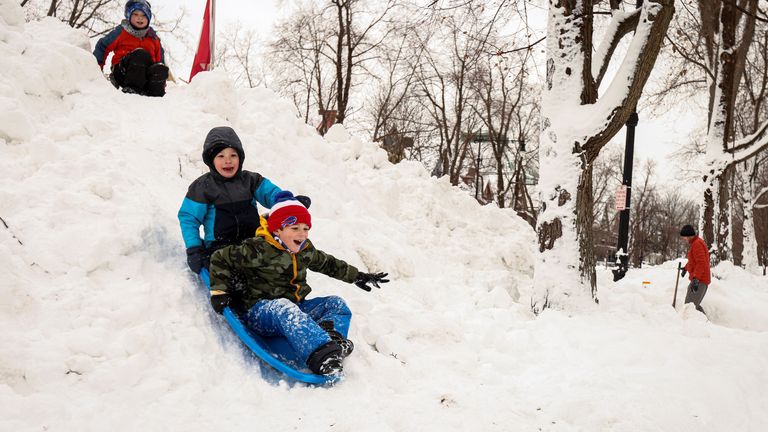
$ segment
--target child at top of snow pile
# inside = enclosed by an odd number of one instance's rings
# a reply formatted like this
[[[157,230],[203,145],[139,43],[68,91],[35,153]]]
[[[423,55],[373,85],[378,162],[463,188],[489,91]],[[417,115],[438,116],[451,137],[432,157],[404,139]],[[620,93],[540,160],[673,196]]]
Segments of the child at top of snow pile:
[[[154,29],[149,25],[152,17],[151,7],[148,1],[142,0],[130,0],[125,4],[124,13],[125,19],[116,27],[98,41],[93,53],[100,67],[103,67],[110,52],[114,52],[109,79],[116,88],[122,87],[122,92],[161,97],[165,94],[165,87],[168,76],[168,69],[164,62],[164,51],[161,44],[160,39]]]
[[[210,254],[218,248],[237,243],[254,236],[260,224],[257,203],[269,208],[283,200],[294,198],[291,192],[282,190],[260,174],[241,169],[245,156],[241,141],[233,129],[225,126],[212,128],[206,136],[203,147],[202,158],[210,171],[196,179],[189,187],[178,213],[178,217],[187,254],[187,262],[192,271],[199,275],[202,268],[207,267]],[[311,201],[305,196],[298,196],[300,200],[308,207]],[[201,225],[204,233],[203,238],[199,238]]]
[[[298,200],[286,200],[275,205],[254,238],[245,240],[242,244],[223,248],[213,254],[210,265],[211,303],[216,312],[221,313],[231,301],[245,312],[244,321],[251,330],[264,336],[284,336],[296,352],[300,361],[305,363],[313,373],[326,375],[342,372],[342,360],[353,351],[353,343],[346,338],[352,314],[344,300],[337,296],[306,298],[311,291],[306,279],[307,269],[319,272],[342,281],[355,284],[364,291],[371,291],[369,284],[379,288],[379,283],[387,283],[386,273],[362,273],[355,267],[316,248],[308,239],[308,232],[312,226],[310,213]]]

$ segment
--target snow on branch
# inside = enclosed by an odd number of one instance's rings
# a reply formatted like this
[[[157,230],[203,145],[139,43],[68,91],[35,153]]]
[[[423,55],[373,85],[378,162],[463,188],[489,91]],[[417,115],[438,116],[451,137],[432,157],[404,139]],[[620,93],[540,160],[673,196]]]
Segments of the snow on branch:
[[[630,12],[625,12],[618,10],[612,11],[612,18],[609,24],[602,42],[601,42],[592,59],[591,70],[597,86],[599,87],[606,72],[614,51],[623,37],[637,27],[640,15],[641,9],[637,8]]]
[[[626,54],[606,91],[591,108],[593,117],[601,121],[585,126],[584,136],[591,137],[585,147],[599,148],[606,144],[621,128],[634,108],[654,65],[674,11],[674,0],[646,0],[639,11],[638,21]]]
[[[753,208],[757,209],[768,208],[768,204],[757,204],[757,203],[764,195],[768,197],[768,186],[766,186],[756,193],[753,199],[753,204],[754,202]]]
[[[765,148],[768,148],[768,134],[764,134],[768,128],[768,120],[765,120],[758,128],[756,132],[741,139],[736,141],[733,148],[725,150],[733,156],[733,162],[740,162],[748,159]]]

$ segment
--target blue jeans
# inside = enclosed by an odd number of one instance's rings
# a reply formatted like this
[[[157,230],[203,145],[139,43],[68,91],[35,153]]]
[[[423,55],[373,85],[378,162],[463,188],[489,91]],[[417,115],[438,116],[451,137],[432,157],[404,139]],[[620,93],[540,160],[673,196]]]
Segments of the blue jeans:
[[[328,335],[317,323],[324,321],[333,321],[335,330],[347,337],[351,316],[351,312],[344,300],[337,296],[329,296],[303,300],[296,304],[286,299],[262,300],[249,309],[246,315],[246,324],[250,329],[263,336],[284,336],[297,354],[300,362],[305,363],[308,357],[318,348],[331,340]]]

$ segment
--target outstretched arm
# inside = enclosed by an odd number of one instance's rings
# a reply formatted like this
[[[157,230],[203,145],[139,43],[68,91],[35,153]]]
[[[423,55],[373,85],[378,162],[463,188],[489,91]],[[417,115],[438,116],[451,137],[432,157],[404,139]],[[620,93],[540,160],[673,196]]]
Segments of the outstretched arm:
[[[387,274],[383,272],[375,273],[367,273],[361,272],[355,267],[322,251],[315,249],[314,254],[308,266],[310,270],[316,271],[349,283],[353,283],[361,289],[367,291],[371,291],[372,287],[380,288],[379,283],[388,283]]]
[[[312,270],[343,281],[349,283],[353,283],[360,272],[357,268],[344,261],[315,248],[312,252],[312,256],[308,264],[308,269]]]

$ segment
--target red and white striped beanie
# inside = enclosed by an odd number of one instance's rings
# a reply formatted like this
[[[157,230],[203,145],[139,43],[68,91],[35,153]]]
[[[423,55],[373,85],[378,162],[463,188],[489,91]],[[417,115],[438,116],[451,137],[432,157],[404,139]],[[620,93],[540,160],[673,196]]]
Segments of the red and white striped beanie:
[[[311,216],[307,209],[298,200],[286,200],[276,204],[271,208],[268,220],[268,230],[273,233],[282,228],[300,223],[305,223],[311,229]]]

